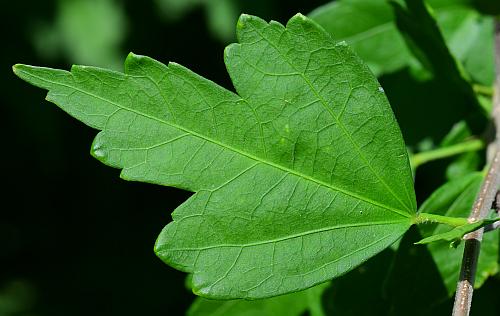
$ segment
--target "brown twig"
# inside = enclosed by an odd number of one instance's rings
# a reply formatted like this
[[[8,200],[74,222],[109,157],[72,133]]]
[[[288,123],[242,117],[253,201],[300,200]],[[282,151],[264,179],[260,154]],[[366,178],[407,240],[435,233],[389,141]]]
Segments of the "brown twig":
[[[496,73],[495,88],[492,114],[496,129],[495,140],[492,144],[494,154],[490,162],[490,167],[473,206],[469,219],[470,222],[486,218],[489,212],[498,190],[500,183],[500,81],[500,22],[497,20],[495,24],[495,55]],[[465,245],[459,281],[458,281],[453,310],[453,316],[468,316],[470,311],[475,277],[481,242],[484,229],[480,229],[465,236]]]

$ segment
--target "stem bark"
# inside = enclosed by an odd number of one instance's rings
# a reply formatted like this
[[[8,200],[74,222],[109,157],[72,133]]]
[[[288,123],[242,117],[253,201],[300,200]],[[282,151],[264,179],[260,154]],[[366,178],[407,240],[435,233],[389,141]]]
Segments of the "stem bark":
[[[483,219],[488,215],[498,190],[500,183],[500,145],[499,147],[500,139],[500,22],[496,19],[495,26],[495,54],[496,74],[493,109],[493,118],[496,130],[494,142],[491,144],[494,149],[494,154],[487,174],[476,199],[469,217],[470,222]],[[458,282],[452,316],[468,316],[470,312],[476,271],[484,227],[465,236],[465,245],[459,281]]]

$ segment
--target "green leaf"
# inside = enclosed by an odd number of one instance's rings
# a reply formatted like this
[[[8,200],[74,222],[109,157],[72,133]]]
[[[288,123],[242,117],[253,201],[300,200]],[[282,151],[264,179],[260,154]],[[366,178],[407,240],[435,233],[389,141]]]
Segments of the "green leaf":
[[[3,283],[0,287],[0,315],[5,316],[28,315],[33,315],[35,303],[37,300],[37,292],[35,287],[31,283],[24,280],[16,279],[8,279],[1,282]]]
[[[376,75],[392,72],[410,65],[416,71],[420,71],[421,66],[414,58],[412,54],[408,49],[403,38],[396,27],[395,19],[392,7],[387,0],[340,0],[331,2],[312,11],[309,15],[338,40],[345,40],[354,50],[370,67]],[[466,1],[447,1],[434,0],[426,2],[434,9],[436,21],[454,57],[463,62],[465,69],[475,81],[485,84],[491,84],[493,77],[493,54],[492,19],[481,15]]]
[[[156,243],[155,250],[160,258],[173,267],[193,274],[193,290],[203,296],[221,299],[241,298],[256,299],[303,290],[349,271],[397,240],[413,223],[416,210],[412,176],[400,131],[383,91],[369,70],[346,45],[338,44],[314,22],[299,14],[290,19],[287,26],[246,15],[240,16],[237,32],[240,43],[225,48],[225,62],[238,94],[229,91],[175,63],[166,66],[150,58],[130,54],[125,63],[125,74],[91,67],[74,66],[71,72],[20,65],[13,68],[17,75],[35,85],[50,90],[46,98],[88,125],[102,130],[94,140],[92,154],[107,165],[122,168],[121,176],[126,179],[172,186],[197,192],[171,214],[174,220],[164,228]]]
[[[461,178],[473,173],[479,169],[481,165],[482,155],[479,151],[472,151],[460,155],[450,163],[446,169],[446,176],[448,180],[451,180]],[[440,144],[440,147],[446,147],[455,145],[471,139],[472,135],[465,121],[460,121],[455,124],[447,135],[443,139]]]
[[[457,61],[451,53],[439,28],[436,21],[429,10],[429,8],[423,0],[404,0],[405,5],[396,2],[392,2],[396,15],[396,24],[403,35],[413,53],[420,61],[425,66],[437,77],[453,76],[453,81],[457,78],[463,79],[462,73],[458,66]],[[456,83],[462,85],[467,85],[467,81],[461,80]]]
[[[458,179],[465,176],[470,173],[478,170],[481,164],[482,158],[478,152],[469,152],[461,155],[457,157],[454,161],[450,163],[446,169],[446,176],[448,180]]]
[[[341,0],[331,2],[312,11],[308,16],[317,22],[329,32],[336,39],[340,41],[346,41],[353,49],[368,65],[375,75],[379,75],[397,70],[407,65],[411,61],[412,57],[396,27],[394,20],[393,10],[386,0]]]
[[[486,114],[480,104],[473,90],[471,85],[466,78],[462,66],[454,57],[451,53],[435,20],[423,0],[405,0],[406,7],[396,2],[391,2],[394,7],[396,14],[396,23],[415,56],[432,72],[437,80],[442,80],[448,83],[452,87],[456,94],[461,96],[468,103],[468,112],[466,116],[467,123],[474,134],[480,134],[483,130],[487,123]]]
[[[321,313],[311,314],[317,308],[314,306],[316,301],[321,300],[321,296],[324,291],[329,285],[329,283],[325,283],[306,290],[281,296],[265,299],[252,301],[242,300],[227,300],[223,301],[217,300],[211,300],[200,297],[196,299],[187,312],[187,316],[224,316],[226,315],[237,316],[299,316],[308,311],[312,316],[321,316]]]
[[[239,11],[239,4],[233,0],[156,0],[155,2],[162,13],[166,18],[174,21],[183,17],[188,12],[199,7],[203,7],[204,8],[208,27],[212,33],[214,35],[220,40],[227,43],[235,38],[234,26],[238,18]]]
[[[226,43],[234,41],[235,35],[234,27],[237,21],[240,10],[237,3],[233,0],[210,0],[206,2],[206,12],[208,28],[218,39]]]
[[[475,172],[464,177],[455,179],[446,183],[434,192],[422,205],[419,211],[441,215],[461,217],[469,214],[483,178],[483,173]],[[449,243],[441,242],[428,244],[428,247],[437,265],[450,296],[454,293],[460,269],[460,264],[463,252],[463,243],[456,249],[450,247]],[[475,286],[480,287],[489,275],[495,274],[498,270],[497,259],[498,261],[498,250],[499,236],[498,231],[484,233],[479,260]],[[418,226],[424,237],[428,237],[434,234],[440,234],[450,229],[446,226],[432,223]]]
[[[205,4],[206,0],[155,0],[156,5],[157,5],[161,12],[163,14],[170,19],[179,19],[189,11],[201,5]]]
[[[493,24],[493,18],[481,15],[478,12],[467,7],[456,6],[449,9],[448,15],[440,14],[436,15],[437,21],[453,55],[461,61],[465,70],[472,80],[484,85],[492,85],[494,78],[494,69]]]
[[[61,55],[74,62],[109,68],[117,70],[122,69],[121,59],[127,54],[121,51],[120,46],[125,38],[127,27],[127,18],[122,6],[111,0],[73,0],[71,1],[58,1],[57,15],[52,25],[41,25],[36,28],[33,35],[33,43],[39,54],[46,58],[53,58]]]

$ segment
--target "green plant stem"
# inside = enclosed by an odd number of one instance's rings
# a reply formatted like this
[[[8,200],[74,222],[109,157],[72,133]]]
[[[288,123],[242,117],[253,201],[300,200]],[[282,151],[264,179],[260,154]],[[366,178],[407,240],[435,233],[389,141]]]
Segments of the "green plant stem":
[[[415,219],[415,224],[436,223],[448,225],[454,227],[462,226],[467,224],[469,223],[467,219],[468,218],[462,218],[443,216],[434,214],[426,213],[418,213]]]
[[[474,92],[488,97],[492,97],[494,93],[494,88],[489,86],[474,84],[473,87]]]
[[[413,169],[415,169],[419,166],[430,161],[436,160],[453,156],[459,154],[472,151],[476,151],[486,147],[483,141],[479,139],[472,139],[460,143],[442,148],[426,151],[415,154],[410,158],[410,162]]]

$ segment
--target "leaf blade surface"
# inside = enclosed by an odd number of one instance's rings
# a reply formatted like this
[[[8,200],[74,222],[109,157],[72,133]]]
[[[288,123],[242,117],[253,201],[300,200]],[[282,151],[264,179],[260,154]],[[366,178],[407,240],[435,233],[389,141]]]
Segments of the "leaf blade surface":
[[[178,187],[196,193],[172,213],[173,221],[160,233],[155,249],[160,258],[173,267],[193,274],[193,289],[197,294],[218,299],[239,298],[255,299],[302,290],[348,271],[397,240],[411,225],[416,209],[412,178],[407,155],[400,132],[383,91],[366,66],[344,45],[338,45],[319,26],[301,15],[294,16],[285,27],[277,22],[268,23],[256,17],[243,15],[238,22],[238,44],[230,45],[225,52],[225,62],[238,94],[229,91],[175,63],[164,65],[152,59],[132,54],[126,59],[125,74],[91,67],[74,66],[71,72],[19,65],[14,69],[17,75],[35,85],[50,90],[47,99],[88,125],[101,130],[92,145],[92,154],[105,164],[122,169],[121,176],[125,179]]]

